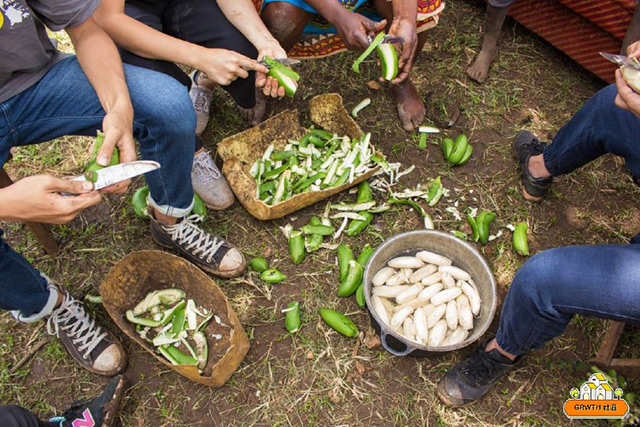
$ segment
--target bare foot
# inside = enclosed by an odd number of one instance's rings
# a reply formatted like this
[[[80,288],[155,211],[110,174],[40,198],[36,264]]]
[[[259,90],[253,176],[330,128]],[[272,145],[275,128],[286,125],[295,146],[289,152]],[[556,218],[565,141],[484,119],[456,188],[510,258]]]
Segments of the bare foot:
[[[266,111],[266,107],[267,103],[266,98],[260,90],[256,89],[256,105],[252,108],[246,109],[238,107],[243,114],[246,118],[250,126],[255,126],[262,122]]]
[[[411,131],[420,126],[425,116],[426,111],[424,104],[419,95],[414,85],[410,80],[408,80],[398,85],[392,85],[391,90],[396,102],[398,112],[403,129],[407,131]]]
[[[487,79],[490,67],[497,53],[497,49],[489,50],[490,51],[482,49],[474,63],[467,69],[467,74],[470,78],[479,83],[483,83]]]

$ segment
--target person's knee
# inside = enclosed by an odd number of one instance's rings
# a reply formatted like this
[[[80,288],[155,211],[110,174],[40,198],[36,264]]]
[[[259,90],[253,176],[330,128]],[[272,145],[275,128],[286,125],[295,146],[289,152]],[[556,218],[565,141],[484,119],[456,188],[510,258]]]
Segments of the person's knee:
[[[150,128],[150,133],[161,132],[165,135],[171,135],[173,140],[191,138],[195,135],[196,117],[192,102],[184,85],[173,78],[160,73],[144,70],[146,75],[141,76],[130,83],[130,91],[134,108],[134,120]]]
[[[294,36],[298,26],[299,26],[295,21],[296,12],[292,8],[298,9],[297,7],[285,2],[272,2],[267,4],[262,12],[261,16],[266,26],[274,37],[281,43],[286,40]]]
[[[509,293],[513,293],[514,298],[521,301],[538,301],[543,297],[550,295],[553,287],[558,286],[552,277],[557,267],[562,268],[556,255],[553,250],[548,250],[539,253],[530,258],[516,273],[509,289]]]

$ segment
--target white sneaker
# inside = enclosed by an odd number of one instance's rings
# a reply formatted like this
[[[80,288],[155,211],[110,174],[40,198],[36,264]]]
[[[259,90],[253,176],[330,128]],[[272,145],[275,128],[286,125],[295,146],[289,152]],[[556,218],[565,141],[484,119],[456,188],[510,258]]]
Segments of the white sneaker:
[[[194,192],[198,194],[208,208],[215,210],[223,210],[229,207],[234,203],[235,197],[225,178],[207,151],[202,151],[194,156],[192,172],[192,183]]]
[[[189,92],[196,114],[197,121],[196,132],[196,136],[200,136],[206,128],[210,117],[210,106],[212,102],[212,90],[206,87],[197,84],[195,78],[198,71],[194,70],[190,75],[192,82],[191,88]]]

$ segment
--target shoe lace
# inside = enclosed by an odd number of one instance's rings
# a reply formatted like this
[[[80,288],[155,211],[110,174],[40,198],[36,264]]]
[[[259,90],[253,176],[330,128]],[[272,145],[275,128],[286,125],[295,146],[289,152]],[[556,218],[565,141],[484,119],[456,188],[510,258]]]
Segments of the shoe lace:
[[[86,313],[81,303],[69,295],[67,295],[59,307],[52,312],[47,321],[47,332],[51,335],[59,336],[59,331],[63,330],[77,347],[79,352],[83,352],[83,358],[88,359],[90,354],[108,333],[102,331],[101,327],[96,325],[94,320]]]
[[[201,111],[208,114],[210,107],[210,101],[209,96],[207,96],[206,90],[198,86],[197,86],[192,89],[194,96],[194,109],[197,111]]]
[[[194,166],[211,175],[212,179],[218,179],[222,176],[219,170],[213,162],[210,156],[210,152],[206,151],[194,157]]]
[[[224,244],[224,240],[212,236],[200,228],[195,223],[201,218],[197,215],[192,215],[184,218],[180,223],[172,225],[162,225],[163,229],[168,233],[172,240],[177,241],[178,244],[183,245],[185,250],[192,251],[192,254],[209,263],[213,258],[218,249]]]

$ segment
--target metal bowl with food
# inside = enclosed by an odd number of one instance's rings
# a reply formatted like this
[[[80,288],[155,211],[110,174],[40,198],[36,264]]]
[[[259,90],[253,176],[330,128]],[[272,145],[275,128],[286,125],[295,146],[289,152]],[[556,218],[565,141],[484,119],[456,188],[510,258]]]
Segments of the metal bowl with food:
[[[367,264],[364,275],[364,291],[367,305],[374,328],[379,332],[382,345],[388,352],[399,356],[449,352],[462,348],[478,340],[488,329],[495,315],[497,303],[496,283],[489,265],[479,252],[470,244],[448,233],[431,230],[419,230],[396,235],[384,242],[374,253]]]

